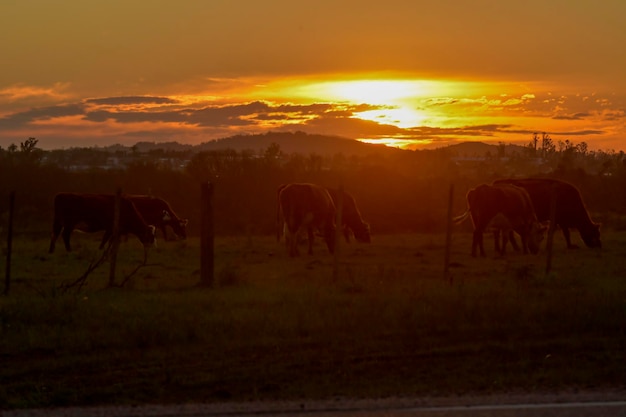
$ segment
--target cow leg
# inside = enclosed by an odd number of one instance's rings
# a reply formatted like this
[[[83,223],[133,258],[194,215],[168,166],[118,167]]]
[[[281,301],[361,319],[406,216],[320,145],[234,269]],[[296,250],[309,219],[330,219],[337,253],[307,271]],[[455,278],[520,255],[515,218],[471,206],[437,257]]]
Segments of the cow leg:
[[[55,249],[55,243],[63,228],[63,226],[59,221],[55,220],[53,226],[53,230],[51,235],[51,239],[49,249],[49,253],[53,253]]]
[[[67,253],[71,251],[70,241],[70,237],[73,230],[73,226],[67,226],[63,229],[62,236]]]
[[[504,248],[500,246],[500,229],[498,229],[494,231],[494,251],[497,253],[503,253]],[[503,241],[505,239],[503,235]]]
[[[521,237],[523,253],[526,254],[528,253],[528,237],[526,233],[525,233],[521,235]]]
[[[508,238],[514,250],[518,252],[520,251],[519,245],[518,245],[516,240],[514,236],[514,233],[511,229],[508,233]]]
[[[350,239],[351,229],[346,225],[344,225],[343,228],[343,232],[345,240],[348,243],[350,243]]]
[[[286,231],[285,236],[285,247],[286,245],[287,252],[290,257],[293,256],[292,243],[293,238],[292,234],[288,231]]]
[[[502,233],[502,241],[500,251],[500,255],[503,256],[505,255],[506,246],[507,244],[509,239],[508,234],[506,230],[503,230]]]
[[[325,227],[325,231],[324,235],[327,247],[330,253],[333,254],[335,250],[335,247],[337,243],[335,239],[336,235],[336,231],[332,224],[330,225]]]
[[[480,256],[485,257],[485,253],[483,243],[483,234],[482,230],[476,229],[475,228],[473,235],[472,252],[472,256],[475,257],[476,255],[476,248],[478,247],[480,251]]]
[[[298,242],[299,230],[299,229],[294,232],[290,231],[292,230],[287,230],[287,232],[285,236],[286,240],[286,244],[288,249],[288,252],[290,257],[294,257],[299,256]]]
[[[570,232],[568,227],[565,227],[561,225],[562,232],[566,241],[567,247],[569,249],[577,249],[580,248],[576,245],[573,245],[571,242],[571,237]]]
[[[314,231],[312,225],[307,228],[308,246],[308,254],[311,255],[313,254],[314,233]]]

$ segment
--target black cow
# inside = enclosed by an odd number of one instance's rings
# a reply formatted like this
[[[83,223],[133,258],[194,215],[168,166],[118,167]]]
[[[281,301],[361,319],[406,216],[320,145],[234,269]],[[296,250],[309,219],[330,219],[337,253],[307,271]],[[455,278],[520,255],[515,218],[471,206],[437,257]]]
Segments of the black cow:
[[[186,239],[187,236],[186,231],[187,219],[180,219],[171,208],[168,202],[160,198],[146,195],[127,195],[144,219],[147,224],[153,225],[161,230],[163,234],[164,240],[168,240],[166,228],[171,227],[174,233],[181,239]]]
[[[501,184],[512,184],[525,189],[531,198],[537,216],[540,221],[549,221],[552,196],[555,192],[555,223],[562,230],[568,248],[577,248],[571,242],[569,227],[578,230],[583,241],[590,248],[600,248],[602,244],[600,238],[600,224],[594,223],[591,219],[578,189],[573,185],[561,180],[545,178],[526,178],[524,179],[505,179],[494,181],[494,185]]]
[[[63,240],[67,251],[71,251],[70,240],[71,233],[75,229],[91,233],[104,230],[105,232],[100,245],[100,250],[111,237],[113,232],[115,204],[115,195],[105,194],[88,194],[63,192],[56,195],[54,199],[54,215],[52,235],[49,249],[49,253],[54,252],[56,239],[62,234]],[[132,202],[128,198],[121,196],[120,201],[119,230],[120,234],[135,234],[145,247],[153,246],[155,242],[155,227],[147,224]]]

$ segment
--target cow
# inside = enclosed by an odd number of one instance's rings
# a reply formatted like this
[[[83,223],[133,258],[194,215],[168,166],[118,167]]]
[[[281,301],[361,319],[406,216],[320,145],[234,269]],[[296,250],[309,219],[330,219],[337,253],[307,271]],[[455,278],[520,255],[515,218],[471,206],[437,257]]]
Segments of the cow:
[[[352,233],[357,241],[365,243],[371,243],[370,225],[363,221],[355,200],[353,196],[347,192],[343,190],[342,199],[342,209],[341,213],[342,229],[346,242],[350,242],[350,234]],[[326,188],[330,195],[336,208],[339,208],[339,194],[340,190],[332,188]]]
[[[325,188],[318,185],[307,183],[292,183],[278,187],[278,198],[277,225],[280,226],[281,214],[284,221],[284,232],[289,256],[294,257],[299,255],[298,246],[298,235],[306,230],[308,235],[308,254],[312,255],[313,237],[314,228],[321,231],[330,253],[334,253],[335,243],[335,206],[329,193]],[[280,238],[280,228],[279,226],[277,238]]]
[[[552,193],[555,192],[555,226],[560,227],[565,238],[568,250],[579,247],[571,243],[570,228],[577,229],[585,245],[591,248],[601,248],[600,225],[592,221],[586,208],[579,191],[574,185],[561,180],[546,178],[526,178],[522,179],[503,179],[494,181],[493,185],[504,184],[511,184],[526,189],[533,203],[539,221],[549,221]]]
[[[452,219],[458,225],[471,216],[474,227],[471,256],[476,256],[476,249],[480,249],[480,255],[484,257],[485,253],[483,245],[483,233],[495,217],[500,213],[508,220],[513,230],[521,236],[523,253],[538,254],[540,242],[543,238],[546,227],[540,224],[538,220],[528,193],[522,188],[511,185],[494,185],[482,184],[468,191],[467,196],[468,209],[462,214]]]
[[[54,253],[55,243],[59,235],[62,235],[66,250],[71,252],[70,239],[71,233],[75,229],[90,233],[105,230],[99,249],[102,249],[107,241],[112,237],[113,230],[115,203],[115,195],[109,194],[90,194],[64,192],[56,194],[54,198],[54,215],[52,235],[49,249],[49,253]],[[130,199],[123,196],[120,199],[119,224],[119,234],[126,234],[130,233],[136,235],[146,248],[155,245],[155,227],[147,224]]]
[[[186,231],[187,219],[180,219],[171,208],[168,202],[160,198],[146,195],[127,195],[144,219],[147,224],[153,225],[162,231],[164,240],[168,240],[166,229],[169,225],[177,237],[184,240],[187,236]]]

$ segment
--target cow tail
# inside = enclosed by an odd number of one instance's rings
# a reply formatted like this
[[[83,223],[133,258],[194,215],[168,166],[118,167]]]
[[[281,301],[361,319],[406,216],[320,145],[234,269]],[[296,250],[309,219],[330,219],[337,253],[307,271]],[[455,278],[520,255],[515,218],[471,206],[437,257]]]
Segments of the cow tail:
[[[457,225],[462,223],[469,218],[470,214],[471,213],[469,207],[465,212],[460,215],[453,217],[452,220],[455,223],[453,224],[457,224]]]

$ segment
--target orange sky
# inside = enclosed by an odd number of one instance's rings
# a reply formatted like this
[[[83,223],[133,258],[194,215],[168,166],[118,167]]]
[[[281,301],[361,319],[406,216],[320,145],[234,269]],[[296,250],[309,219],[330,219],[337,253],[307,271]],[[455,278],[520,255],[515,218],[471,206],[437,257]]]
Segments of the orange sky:
[[[626,150],[626,47],[626,2],[619,0],[529,0],[522,2],[495,0],[462,1],[458,0],[320,1],[305,3],[283,0],[208,0],[108,0],[104,3],[79,0],[24,0],[0,2],[0,143],[2,147],[36,136],[42,149],[122,143],[130,146],[138,141],[198,143],[235,134],[293,130],[335,135],[402,146],[434,147],[469,140],[528,144],[534,132],[548,132],[555,141],[587,142],[590,149]]]

